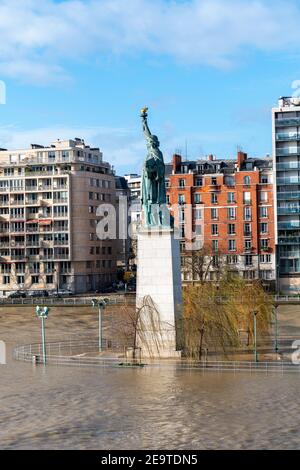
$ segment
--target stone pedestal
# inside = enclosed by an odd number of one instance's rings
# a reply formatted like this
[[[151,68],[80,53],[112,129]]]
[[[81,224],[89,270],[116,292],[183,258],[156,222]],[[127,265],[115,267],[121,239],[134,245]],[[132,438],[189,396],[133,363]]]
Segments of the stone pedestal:
[[[180,357],[181,353],[177,350],[175,322],[181,317],[182,299],[179,240],[175,239],[173,229],[167,228],[153,228],[149,229],[143,228],[139,230],[137,237],[137,309],[143,305],[148,304],[154,305],[159,318],[159,328],[153,328],[153,321],[149,317],[149,308],[143,307],[141,314],[141,320],[144,326],[144,333],[139,337],[138,345],[142,350],[142,357],[160,357],[165,358],[176,357]]]

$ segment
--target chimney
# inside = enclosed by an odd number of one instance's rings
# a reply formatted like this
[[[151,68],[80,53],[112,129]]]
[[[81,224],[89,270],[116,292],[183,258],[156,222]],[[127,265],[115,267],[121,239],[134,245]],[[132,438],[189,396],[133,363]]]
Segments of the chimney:
[[[173,154],[172,163],[172,169],[173,173],[177,173],[176,172],[177,167],[180,163],[181,165],[182,159],[181,155],[175,154]]]
[[[211,155],[208,155],[207,159],[209,160],[207,161],[213,161],[214,159],[214,158],[213,154],[209,154]]]
[[[238,169],[240,169],[242,165],[247,159],[247,154],[241,151],[238,151],[237,158],[237,165]]]

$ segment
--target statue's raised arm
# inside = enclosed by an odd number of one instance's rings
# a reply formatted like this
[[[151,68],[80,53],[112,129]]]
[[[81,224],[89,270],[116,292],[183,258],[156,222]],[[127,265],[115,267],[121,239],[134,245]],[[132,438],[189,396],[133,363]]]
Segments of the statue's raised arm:
[[[141,109],[141,114],[143,129],[144,134],[146,138],[147,139],[151,138],[152,135],[148,126],[147,118],[147,114],[148,108],[146,107]]]

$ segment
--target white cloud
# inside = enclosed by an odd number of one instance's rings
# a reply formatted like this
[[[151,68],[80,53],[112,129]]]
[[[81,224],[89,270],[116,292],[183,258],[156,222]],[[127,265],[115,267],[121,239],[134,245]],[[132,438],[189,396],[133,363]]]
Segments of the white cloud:
[[[295,0],[194,0],[92,0],[68,0],[57,2],[53,0],[0,0],[0,74],[37,82],[44,83],[65,75],[64,69],[66,62],[99,57],[103,54],[116,55],[148,53],[152,55],[163,55],[184,63],[204,64],[221,67],[230,65],[250,48],[263,51],[296,51],[300,40],[299,22],[300,18],[300,7]]]

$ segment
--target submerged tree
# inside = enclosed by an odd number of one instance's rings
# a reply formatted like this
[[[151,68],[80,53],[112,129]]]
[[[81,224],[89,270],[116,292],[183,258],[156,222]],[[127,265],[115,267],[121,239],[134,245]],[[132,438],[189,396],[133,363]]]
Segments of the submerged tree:
[[[266,294],[259,283],[246,284],[248,283],[239,277],[225,272],[218,283],[201,283],[188,287],[184,292],[184,306],[182,326],[182,330],[184,349],[187,356],[201,359],[206,348],[223,354],[230,349],[241,345],[241,331],[249,331],[249,338],[253,339],[253,314],[257,311],[257,330],[259,334],[267,334],[270,328],[272,309],[272,301],[270,296]]]

